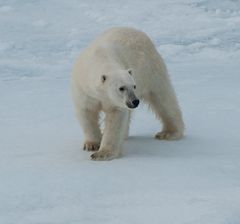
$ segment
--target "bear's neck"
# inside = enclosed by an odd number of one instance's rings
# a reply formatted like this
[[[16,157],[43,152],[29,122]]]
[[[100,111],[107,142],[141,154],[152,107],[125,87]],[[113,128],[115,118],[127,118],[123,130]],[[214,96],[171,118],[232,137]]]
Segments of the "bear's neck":
[[[111,73],[111,71],[121,70],[125,69],[124,66],[119,63],[118,64],[115,60],[115,62],[107,62],[106,64],[106,62],[101,65],[101,70],[102,72],[107,74]]]
[[[104,56],[106,57],[98,57],[98,61],[101,63],[99,63],[100,69],[103,73],[108,73],[112,71],[121,70],[127,69],[125,67],[122,62],[113,57],[111,58],[108,56]]]

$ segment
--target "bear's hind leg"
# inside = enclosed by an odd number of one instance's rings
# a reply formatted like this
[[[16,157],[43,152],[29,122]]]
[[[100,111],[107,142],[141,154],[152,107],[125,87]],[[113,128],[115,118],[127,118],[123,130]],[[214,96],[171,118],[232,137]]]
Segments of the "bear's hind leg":
[[[179,139],[183,137],[184,125],[182,118],[181,112],[176,98],[174,92],[170,86],[170,91],[169,89],[164,92],[152,93],[150,94],[149,101],[150,106],[155,113],[157,117],[161,120],[163,124],[163,128],[161,132],[157,133],[155,136],[156,140],[157,139],[163,140],[161,139],[170,140],[175,140]]]
[[[99,149],[101,140],[101,131],[99,125],[99,112],[97,111],[86,109],[78,109],[77,114],[77,116],[79,120],[83,130],[85,137],[84,135],[85,138],[83,146],[83,149],[87,151],[96,151]]]

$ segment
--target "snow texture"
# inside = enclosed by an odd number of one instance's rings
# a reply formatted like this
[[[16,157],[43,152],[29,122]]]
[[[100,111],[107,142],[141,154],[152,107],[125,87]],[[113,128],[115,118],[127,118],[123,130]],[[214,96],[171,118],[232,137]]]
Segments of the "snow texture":
[[[152,0],[114,1],[52,0],[47,1],[33,0],[0,0],[0,7],[0,224],[120,224],[124,223],[139,224],[240,224],[240,73],[240,0]],[[81,50],[102,31],[114,26],[131,26],[145,31],[152,39],[166,61],[182,108],[186,125],[186,136],[183,140],[170,142],[154,140],[153,136],[160,128],[153,115],[143,106],[137,109],[131,125],[131,136],[125,143],[124,157],[108,162],[94,162],[89,159],[89,154],[81,150],[82,133],[75,117],[69,92],[69,79],[73,62]]]

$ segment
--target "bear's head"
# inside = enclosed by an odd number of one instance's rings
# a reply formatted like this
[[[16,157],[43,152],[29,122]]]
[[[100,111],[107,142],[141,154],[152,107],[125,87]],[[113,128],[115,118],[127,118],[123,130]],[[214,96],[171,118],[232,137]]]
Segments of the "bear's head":
[[[133,77],[132,70],[128,69],[129,70],[121,70],[115,71],[110,74],[102,74],[100,79],[101,85],[101,87],[100,87],[107,96],[107,98],[112,102],[110,103],[114,105],[121,108],[133,109],[137,107],[139,104],[139,100],[136,96],[135,93],[135,89],[137,88]]]

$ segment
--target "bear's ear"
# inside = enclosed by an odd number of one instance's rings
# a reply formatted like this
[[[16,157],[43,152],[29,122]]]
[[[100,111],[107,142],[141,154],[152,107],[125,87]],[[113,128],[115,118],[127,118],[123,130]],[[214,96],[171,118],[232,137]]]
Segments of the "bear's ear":
[[[103,74],[101,77],[102,84],[103,83],[105,82],[107,77],[105,77],[107,76]]]
[[[127,70],[130,75],[132,75],[132,71],[133,70],[129,69]]]

